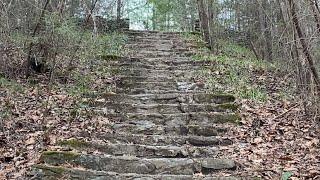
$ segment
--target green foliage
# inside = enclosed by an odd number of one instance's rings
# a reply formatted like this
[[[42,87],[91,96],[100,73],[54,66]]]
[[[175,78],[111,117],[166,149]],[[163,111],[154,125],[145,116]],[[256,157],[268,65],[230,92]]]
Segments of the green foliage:
[[[209,77],[207,80],[207,84],[212,91],[216,91],[229,92],[236,94],[240,98],[250,99],[256,101],[261,101],[263,102],[267,100],[267,95],[266,90],[254,84],[251,76],[253,70],[264,69],[270,69],[276,67],[270,63],[263,62],[256,59],[253,53],[248,49],[237,45],[227,41],[221,42],[222,47],[220,53],[216,54],[212,54],[208,49],[203,48],[199,53],[194,55],[193,59],[197,61],[207,61],[212,62],[210,67],[198,71],[199,76]],[[192,35],[188,35],[189,39],[196,38],[196,37]]]
[[[168,31],[172,30],[177,31],[185,30],[184,28],[188,28],[193,26],[192,22],[189,20],[196,17],[197,15],[196,6],[196,2],[192,0],[177,0],[173,1],[169,0],[147,0],[148,3],[152,9],[152,13],[151,20],[155,31],[156,30]]]
[[[10,119],[13,115],[11,111],[7,110],[1,110],[0,113],[0,127],[2,122],[3,123],[2,121],[5,120]]]
[[[235,103],[222,103],[224,104],[219,104],[217,107],[221,109],[223,109],[235,111],[239,108],[239,104]]]
[[[9,89],[13,92],[23,93],[22,92],[24,91],[24,87],[19,83],[13,80],[9,80],[5,78],[0,77],[0,88],[4,88]]]
[[[93,76],[89,74],[81,74],[81,73],[77,71],[72,74],[74,81],[74,82],[68,89],[69,94],[73,95],[74,96],[80,97],[89,95],[94,94],[94,90],[92,89],[94,81],[94,76]]]
[[[282,175],[282,180],[287,180],[295,174],[292,172],[283,172]]]
[[[207,47],[208,43],[201,38],[201,34],[202,33],[198,34],[200,32],[186,32],[182,34],[183,38],[189,43],[195,44],[198,48],[202,48]]]
[[[100,57],[99,58],[103,60],[117,60],[123,58],[120,56],[109,54],[102,54],[98,56]]]

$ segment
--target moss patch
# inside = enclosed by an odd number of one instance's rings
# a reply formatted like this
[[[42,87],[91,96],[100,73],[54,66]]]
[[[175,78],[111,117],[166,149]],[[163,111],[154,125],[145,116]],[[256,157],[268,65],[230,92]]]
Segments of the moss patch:
[[[79,154],[75,153],[76,152],[64,151],[46,151],[41,154],[47,156],[57,155],[61,155],[73,157],[79,157]]]
[[[236,113],[238,114],[231,114],[219,115],[217,118],[217,123],[230,123],[238,125],[240,125],[240,122],[241,118],[240,114]]]
[[[224,104],[219,104],[217,107],[221,109],[225,109],[228,110],[226,109],[230,110],[235,111],[239,108],[239,104],[235,103],[222,103]]]
[[[99,55],[99,58],[103,60],[118,60],[124,58],[121,56],[109,54],[101,54],[103,55]]]
[[[33,165],[32,168],[40,169],[53,172],[54,173],[56,173],[60,175],[64,174],[64,173],[69,171],[69,170],[63,167],[59,166],[49,166],[42,164],[36,164],[38,165]]]
[[[236,99],[234,95],[228,94],[220,94],[214,93],[216,94],[210,94],[211,98],[215,98],[222,99],[229,101],[233,101],[232,102],[236,100],[234,99]]]
[[[198,36],[202,35],[202,33],[197,31],[193,31],[189,33],[192,35],[200,35]]]
[[[80,154],[74,152],[66,151],[67,152],[61,151],[46,151],[42,153],[41,160],[49,164],[62,164],[66,162],[75,161],[79,159],[80,158]]]
[[[74,140],[63,140],[58,142],[57,145],[64,146],[69,146],[74,148],[78,148],[89,147],[90,145],[90,144],[84,141],[78,140],[72,139]]]

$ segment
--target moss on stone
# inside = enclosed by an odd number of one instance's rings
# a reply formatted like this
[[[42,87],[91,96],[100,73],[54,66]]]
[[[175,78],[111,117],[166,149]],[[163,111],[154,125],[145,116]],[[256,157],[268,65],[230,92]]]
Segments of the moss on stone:
[[[193,31],[189,33],[192,35],[202,35],[202,33],[198,31]]]
[[[222,103],[224,104],[220,104],[219,103],[218,108],[223,109],[235,111],[236,110],[239,108],[239,104],[235,103]]]
[[[63,140],[58,142],[57,145],[64,146],[68,146],[76,148],[83,147],[89,147],[90,145],[90,144],[84,141],[73,139],[71,140]]]
[[[240,125],[240,122],[241,118],[240,114],[232,114],[234,115],[230,115],[229,119],[230,117],[230,122],[236,124],[236,125]]]
[[[80,154],[74,152],[66,151],[46,151],[42,153],[41,159],[45,162],[50,164],[56,162],[64,162],[77,160],[80,156]]]
[[[64,167],[58,166],[50,166],[42,164],[35,164],[37,165],[33,165],[32,168],[40,169],[53,172],[54,173],[61,175],[65,173],[65,172],[69,172],[67,171],[69,170]]]
[[[102,97],[106,98],[109,97],[114,97],[118,95],[117,93],[111,92],[106,92],[102,94]]]
[[[124,58],[122,57],[117,55],[107,54],[101,54],[103,55],[99,55],[99,58],[103,60],[116,60]]]
[[[235,96],[231,94],[224,94],[220,93],[222,94],[214,93],[212,94],[210,94],[212,98],[219,97],[217,98],[231,99],[235,100]]]
[[[120,69],[116,68],[112,69],[107,70],[111,73],[109,74],[113,75],[118,74],[120,71]]]
[[[80,155],[74,152],[68,151],[46,151],[41,154],[49,156],[54,155],[61,155],[74,156],[78,156]]]
[[[237,114],[227,114],[219,115],[217,118],[217,123],[230,123],[238,125],[240,124],[241,117],[240,114],[236,113]]]

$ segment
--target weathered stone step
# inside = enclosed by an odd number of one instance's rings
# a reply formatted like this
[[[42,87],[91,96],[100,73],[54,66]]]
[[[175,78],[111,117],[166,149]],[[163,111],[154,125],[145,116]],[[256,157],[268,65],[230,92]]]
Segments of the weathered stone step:
[[[141,44],[139,45],[142,46],[142,47],[136,46],[136,48],[144,48],[142,49],[144,50],[139,49],[139,55],[148,55],[153,53],[153,55],[154,55],[165,53],[169,55],[165,55],[169,57],[186,53],[187,54],[189,54],[193,52],[188,50],[190,49],[180,47],[176,47],[174,48],[168,45],[164,46],[165,47],[157,46],[147,46],[150,44]],[[163,57],[161,56],[153,56],[156,58]],[[148,47],[146,48],[145,49],[144,47]],[[182,57],[177,57],[180,58]],[[133,51],[132,53],[134,53]],[[183,57],[185,57],[184,55]],[[149,56],[148,57],[149,59]]]
[[[188,64],[180,65],[175,65],[157,64],[159,65],[154,64],[136,63],[111,63],[109,67],[112,68],[116,67],[117,68],[141,68],[151,70],[173,70],[171,71],[178,70],[187,70],[192,71],[201,69],[206,68],[210,68],[210,66],[209,64],[201,63]]]
[[[146,174],[155,175],[162,174],[185,175],[192,175],[196,173],[209,174],[221,170],[233,170],[237,167],[235,162],[231,160],[221,159],[215,159],[207,158],[201,159],[179,158],[159,158],[153,159],[121,156],[117,157],[111,156],[103,156],[95,155],[79,154],[72,152],[49,151],[42,153],[41,160],[42,161],[50,165],[59,165],[68,164],[70,165],[98,171],[105,171],[121,173],[127,173]]]
[[[124,80],[122,81],[116,81],[116,85],[117,87],[116,92],[119,93],[129,93],[133,92],[134,93],[136,89],[139,89],[138,92],[142,89],[146,91],[151,90],[169,91],[172,90],[184,91],[193,90],[203,90],[208,89],[204,83],[200,82],[185,82],[187,81],[179,82],[135,82]],[[140,94],[142,93],[137,93]]]
[[[124,114],[127,113],[151,113],[170,114],[179,113],[200,112],[232,112],[237,110],[238,106],[238,104],[234,103],[212,104],[158,104],[138,104],[122,103],[110,102],[106,102],[104,106],[106,109],[106,112],[113,113],[120,113]]]
[[[97,106],[104,105],[106,101],[118,102],[136,104],[175,104],[179,103],[194,104],[200,104],[204,103],[215,104],[221,104],[225,103],[234,102],[236,98],[232,95],[226,94],[215,94],[197,93],[193,94],[185,93],[179,93],[157,94],[141,94],[135,95],[119,94],[115,94],[107,93],[105,94],[101,94],[96,97],[94,101],[92,101],[88,102],[92,105],[99,105]]]
[[[193,78],[191,77],[181,77],[179,78],[172,75],[160,76],[156,76],[145,75],[141,76],[116,76],[116,83],[121,84],[127,83],[142,82],[177,82],[182,81],[193,82]]]
[[[170,69],[164,70],[147,69],[143,68],[110,68],[110,71],[114,74],[118,76],[142,76],[146,77],[146,76],[150,77],[154,77],[158,76],[163,77],[168,77],[172,78],[173,77],[182,78],[186,77],[184,78],[196,77],[195,72],[191,71],[177,70],[168,70]],[[193,69],[196,70],[198,69]]]
[[[79,135],[79,137],[92,137],[92,134],[95,138],[115,144],[119,143],[122,144],[141,144],[153,146],[181,146],[185,145],[202,146],[218,146],[222,145],[223,146],[232,144],[232,141],[226,138],[216,137],[193,136],[181,136],[153,135],[130,134],[126,133],[106,133],[88,134],[88,132],[84,131],[77,135]]]
[[[165,40],[184,41],[180,38],[181,36],[181,34],[179,33],[170,33],[172,34],[164,33],[158,33],[160,32],[154,33],[155,32],[149,33],[133,32],[129,32],[128,34],[127,32],[129,39],[129,44],[131,39],[132,40],[139,39],[143,39],[158,40]]]
[[[157,125],[150,123],[145,123],[137,122],[139,123],[132,124],[128,124],[118,123],[111,125],[110,125],[113,132],[120,133],[125,133],[125,132],[134,134],[155,135],[164,135],[162,134],[171,135],[189,135],[204,136],[208,137],[213,136],[223,135],[227,130],[227,128],[223,128],[216,125],[207,126],[189,125],[183,125],[169,126]]]
[[[152,146],[137,144],[105,144],[88,142],[79,140],[72,139],[70,140],[63,140],[58,142],[57,145],[61,146],[65,146],[71,149],[92,151],[96,151],[110,155],[117,156],[128,156],[152,158],[187,158],[185,157],[193,158],[197,157],[199,158],[210,157],[212,158],[217,156],[218,152],[218,148],[214,147],[204,147],[186,146],[188,145],[182,146]]]
[[[63,179],[67,178],[74,180],[244,180],[248,178],[225,177],[215,177],[200,175],[202,176],[196,175],[170,175],[166,174],[158,175],[134,174],[133,173],[121,174],[113,172],[96,171],[90,170],[71,169],[66,167],[59,166],[37,165],[33,165],[33,175],[32,180],[44,180]]]
[[[133,53],[135,57],[142,58],[148,58],[163,57],[174,57],[178,54],[176,54],[170,51],[147,51],[145,50],[142,52]]]
[[[135,58],[127,59],[125,58],[117,59],[110,61],[110,64],[113,64],[118,66],[125,65],[151,65],[155,66],[164,65],[176,66],[181,65],[188,65],[197,66],[210,65],[214,64],[214,62],[209,60],[205,61],[195,61],[188,57],[176,57],[160,58],[156,57],[154,58],[148,57],[150,58],[133,57]],[[154,54],[156,52],[149,52]]]
[[[141,88],[133,88],[135,89],[127,90],[125,89],[124,91],[123,88],[120,92],[120,90],[115,92],[115,93],[124,94],[133,95],[150,94],[165,94],[176,93],[180,93],[184,94],[189,93],[208,93],[209,90],[207,89],[185,90],[153,90],[155,89],[150,90]]]
[[[146,37],[138,36],[129,36],[128,39],[127,44],[131,45],[136,44],[148,44],[153,45],[158,43],[159,44],[164,44],[168,45],[179,44],[180,46],[184,45],[184,41],[182,40],[178,37],[173,36],[169,37],[159,35],[157,36],[150,36]],[[134,48],[131,48],[131,50],[134,50]]]
[[[131,44],[127,44],[127,46],[125,47],[132,49],[137,49],[137,48],[146,50],[151,51],[160,51],[175,52],[179,52],[177,51],[184,52],[191,52],[191,50],[190,49],[183,46],[172,44],[163,44],[155,43],[157,44],[152,43],[148,43],[143,40],[142,41],[143,43],[140,42],[139,44],[135,43]]]
[[[125,31],[125,33],[130,34],[137,34],[143,36],[147,36],[151,34],[162,35],[170,36],[171,35],[179,35],[183,33],[184,32],[168,31],[162,31],[146,30],[128,30],[130,31]]]
[[[157,113],[149,114],[135,113],[119,114],[120,113],[113,114],[106,114],[106,116],[110,121],[115,122],[138,123],[147,123],[159,125],[169,125],[173,126],[180,125],[200,125],[198,126],[208,125],[221,124],[225,123],[238,124],[241,118],[239,114],[233,113],[220,113],[196,112],[191,113],[184,113],[162,114]]]

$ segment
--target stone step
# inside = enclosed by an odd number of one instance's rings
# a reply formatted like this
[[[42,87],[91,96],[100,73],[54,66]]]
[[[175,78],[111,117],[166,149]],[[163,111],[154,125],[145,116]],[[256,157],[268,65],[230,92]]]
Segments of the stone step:
[[[142,50],[138,52],[134,53],[133,51],[132,54],[134,54],[135,57],[140,58],[151,58],[162,57],[162,58],[166,57],[166,58],[170,57],[174,57],[176,54],[171,51],[166,51],[154,50],[156,51],[148,50]]]
[[[141,88],[135,88],[133,89],[130,90],[126,89],[118,90],[120,91],[115,90],[116,92],[114,93],[123,94],[133,95],[150,94],[162,94],[179,93],[185,94],[190,93],[188,94],[195,93],[207,93],[210,91],[206,89],[186,90],[153,90],[155,89],[149,90]]]
[[[165,77],[174,78],[172,77],[181,78],[187,78],[194,77],[196,76],[195,72],[191,71],[177,70],[168,70],[170,69],[164,70],[147,69],[143,68],[110,68],[109,71],[118,76],[134,76],[153,77],[157,77],[157,76],[161,77]]]
[[[193,94],[185,93],[179,93],[157,94],[141,94],[135,95],[119,94],[115,94],[108,93],[104,94],[96,95],[95,100],[88,102],[92,106],[96,105],[100,106],[105,104],[105,102],[109,101],[114,102],[118,102],[134,104],[178,104],[180,103],[191,104],[219,104],[234,102],[236,98],[232,95],[226,94],[217,94],[197,93]]]
[[[130,49],[142,49],[150,51],[159,51],[176,52],[190,52],[193,51],[189,48],[186,48],[186,47],[175,44],[167,44],[155,43],[157,44],[148,43],[143,40],[142,41],[143,43],[140,42],[139,44],[135,43],[131,44],[127,44],[126,47]]]
[[[119,174],[120,173],[100,171],[73,169],[61,166],[37,165],[35,165],[31,168],[33,169],[32,178],[34,180],[45,180],[62,179],[66,179],[66,177],[73,180],[244,180],[248,178],[225,177],[216,177],[200,175],[172,175],[164,174],[154,175],[140,174],[126,173],[128,174],[123,173]]]
[[[110,155],[117,156],[129,156],[151,158],[192,158],[217,157],[218,152],[218,148],[214,147],[198,147],[183,145],[185,146],[175,146],[171,145],[167,146],[152,146],[137,144],[105,144],[88,142],[80,140],[70,139],[72,140],[62,140],[57,143],[57,145],[66,147],[72,149],[83,151],[84,150],[89,151],[93,151]]]
[[[189,46],[188,47],[184,45],[186,43],[183,41],[179,40],[179,38],[174,37],[170,38],[162,37],[159,36],[154,38],[147,37],[131,36],[133,37],[129,37],[126,45],[130,51],[128,52],[137,51],[137,49],[142,49],[140,50],[147,49],[151,46],[161,45],[166,46],[170,46],[173,48],[171,49],[184,48],[188,48]],[[146,46],[147,48],[145,48]],[[139,48],[136,48],[137,47]]]
[[[156,76],[146,75],[136,75],[132,76],[124,75],[126,76],[117,75],[115,78],[117,83],[119,84],[127,82],[132,82],[130,83],[137,82],[193,82],[195,81],[193,77],[192,76],[186,77],[177,77],[173,75],[168,74],[164,76],[154,75]]]
[[[136,63],[110,63],[109,68],[126,68],[124,69],[133,68],[140,68],[148,70],[169,70],[173,71],[178,70],[192,71],[206,68],[210,68],[210,65],[208,64],[195,63],[193,64],[173,65],[159,64],[158,65],[154,64]]]
[[[179,35],[183,34],[183,32],[169,31],[162,31],[146,30],[128,30],[130,31],[125,31],[126,34],[131,35],[129,34],[135,35],[135,34],[143,36],[154,35],[163,35],[167,36],[174,35]]]
[[[97,111],[104,111],[110,113],[118,113],[122,114],[131,113],[144,113],[148,114],[152,113],[169,114],[179,113],[202,112],[233,112],[237,110],[238,108],[238,104],[234,103],[212,104],[182,104],[184,103],[178,104],[136,104],[124,103],[108,102],[104,103],[104,104],[102,109],[97,109]],[[102,106],[93,106],[97,108]]]
[[[169,32],[171,33],[167,32],[149,32],[145,33],[137,32],[129,32],[126,34],[130,37],[135,37],[152,38],[156,37],[169,38],[176,38],[181,36],[182,34],[183,33],[177,32]],[[182,39],[180,38],[179,38],[180,40]]]
[[[222,128],[221,126],[213,125],[209,126],[187,125],[166,126],[160,125],[156,125],[152,123],[144,122],[146,123],[139,122],[138,123],[130,124],[118,123],[111,125],[107,125],[116,133],[125,133],[125,132],[134,134],[155,135],[160,135],[164,134],[169,135],[186,135],[207,136],[205,137],[224,135],[227,130],[227,128]]]
[[[133,58],[128,59],[124,58],[115,59],[111,61],[110,60],[110,64],[117,65],[117,66],[126,65],[151,65],[155,66],[164,65],[176,66],[181,65],[188,65],[197,66],[210,65],[214,64],[214,62],[209,60],[205,61],[195,61],[188,57],[183,57],[161,58],[156,57],[154,58],[147,58],[135,57]],[[154,54],[154,52],[149,52],[152,54]]]
[[[106,171],[120,173],[128,173],[145,174],[156,175],[160,174],[183,175],[192,175],[196,173],[209,174],[213,173],[220,170],[233,170],[237,168],[235,161],[224,159],[219,159],[205,158],[201,159],[179,158],[144,158],[120,156],[119,157],[111,156],[90,155],[86,154],[79,154],[74,152],[52,151],[42,152],[41,161],[50,165],[62,165],[66,164],[87,169],[98,171]]]
[[[116,81],[116,88],[117,86],[116,92],[119,93],[126,93],[137,92],[134,90],[138,89],[138,92],[140,91],[140,89],[147,91],[150,90],[169,91],[172,90],[182,91],[197,90],[204,90],[209,88],[207,87],[206,87],[205,83],[201,82],[184,82],[186,81],[180,82],[134,82],[126,80],[122,80],[124,81]],[[142,94],[140,93],[138,93],[138,94]]]
[[[143,51],[133,52],[132,53],[135,57],[146,58],[146,57],[148,58],[165,57],[190,57],[195,54],[194,53],[190,51],[182,50],[177,50],[179,49],[173,50],[163,50],[151,49],[147,49]],[[160,63],[162,63],[161,61]]]
[[[229,123],[234,124],[238,124],[241,118],[239,114],[233,113],[220,113],[196,112],[191,113],[183,113],[163,114],[155,113],[151,114],[133,113],[121,114],[115,113],[117,114],[112,114],[108,113],[105,115],[109,120],[113,122],[138,123],[147,123],[159,125],[169,125],[173,126],[182,125],[198,125],[200,126],[211,125]]]
[[[157,135],[143,135],[139,134],[117,133],[99,133],[91,134],[86,131],[82,131],[81,133],[77,134],[79,138],[80,137],[94,137],[107,142],[114,144],[142,144],[152,146],[181,146],[185,145],[202,146],[222,146],[231,145],[232,141],[226,138],[218,137],[191,136],[187,136]]]

